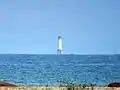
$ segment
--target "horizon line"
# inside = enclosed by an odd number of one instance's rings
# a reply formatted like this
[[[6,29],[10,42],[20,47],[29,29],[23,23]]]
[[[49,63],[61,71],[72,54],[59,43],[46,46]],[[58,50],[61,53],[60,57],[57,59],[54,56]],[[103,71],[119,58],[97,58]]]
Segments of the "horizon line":
[[[120,55],[120,53],[94,53],[96,54],[92,53],[93,54],[87,53],[65,53],[60,55]],[[59,55],[56,53],[50,53],[52,54],[48,53],[0,53],[0,55],[4,54],[5,55],[24,55],[22,54],[27,55]]]

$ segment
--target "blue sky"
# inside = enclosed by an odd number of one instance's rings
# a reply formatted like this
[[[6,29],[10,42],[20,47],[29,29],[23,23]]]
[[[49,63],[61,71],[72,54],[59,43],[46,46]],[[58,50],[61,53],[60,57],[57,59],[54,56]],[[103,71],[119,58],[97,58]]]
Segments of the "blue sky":
[[[18,53],[22,54],[26,53],[35,54],[54,54],[56,53],[57,45],[57,37],[61,31],[63,38],[63,43],[64,53],[71,53],[75,52],[79,54],[103,54],[120,53],[120,0],[1,0],[0,3],[0,53],[11,53],[18,54]]]

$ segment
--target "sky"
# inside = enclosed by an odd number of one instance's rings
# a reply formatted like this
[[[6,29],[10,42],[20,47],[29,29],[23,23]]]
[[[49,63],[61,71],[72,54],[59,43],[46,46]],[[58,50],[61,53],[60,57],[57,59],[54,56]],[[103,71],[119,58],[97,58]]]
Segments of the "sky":
[[[71,53],[84,54],[107,54],[120,53],[120,0],[0,0],[0,53],[3,54],[56,54],[56,52],[58,45],[58,35],[62,32],[63,48],[65,54]]]

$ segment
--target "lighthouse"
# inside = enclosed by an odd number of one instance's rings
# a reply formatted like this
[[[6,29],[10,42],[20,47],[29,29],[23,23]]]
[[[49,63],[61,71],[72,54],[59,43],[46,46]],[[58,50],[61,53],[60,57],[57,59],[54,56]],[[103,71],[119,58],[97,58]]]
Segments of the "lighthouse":
[[[57,54],[59,55],[63,54],[62,42],[62,38],[60,34],[58,37],[58,45]]]

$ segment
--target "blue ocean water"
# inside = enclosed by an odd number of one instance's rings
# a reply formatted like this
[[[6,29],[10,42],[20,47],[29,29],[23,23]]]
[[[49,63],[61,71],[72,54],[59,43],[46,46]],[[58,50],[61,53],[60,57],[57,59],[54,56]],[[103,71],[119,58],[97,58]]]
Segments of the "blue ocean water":
[[[73,82],[78,84],[82,83],[86,83],[90,84],[90,83],[98,85],[106,85],[111,82],[115,82],[120,81],[120,55],[59,55],[61,56],[55,55],[35,55],[13,54],[0,54],[0,80],[3,81],[4,81],[18,85],[31,86],[47,86],[45,85],[52,86],[59,86],[59,80],[61,81],[65,81],[69,80]]]

